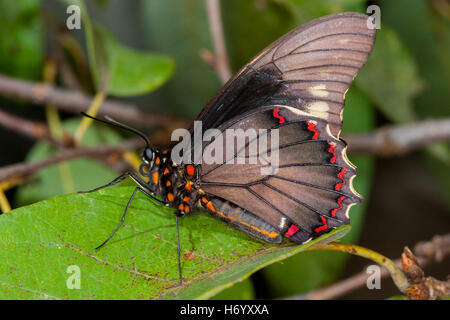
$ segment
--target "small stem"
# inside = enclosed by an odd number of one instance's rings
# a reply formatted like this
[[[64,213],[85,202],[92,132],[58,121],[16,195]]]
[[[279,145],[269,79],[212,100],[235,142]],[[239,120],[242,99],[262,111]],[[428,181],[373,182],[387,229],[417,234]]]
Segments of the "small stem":
[[[337,242],[333,242],[323,246],[316,246],[307,250],[326,250],[344,252],[348,253],[369,259],[386,268],[389,272],[395,284],[399,290],[404,294],[409,285],[409,283],[403,271],[398,268],[393,261],[386,257],[374,251],[360,246],[348,244]]]
[[[61,141],[61,139],[63,135],[63,130],[61,124],[61,122],[58,111],[54,106],[50,105],[49,104],[46,108],[46,115],[47,121],[52,137],[56,140]]]
[[[15,187],[23,182],[23,180],[22,179],[12,178],[11,179],[0,182],[0,190],[6,191],[10,189]]]
[[[2,211],[2,213],[5,213],[11,211],[11,207],[7,198],[3,190],[4,189],[0,189],[0,207]]]
[[[87,58],[79,42],[74,38],[73,34],[67,33],[61,33],[58,39],[61,45],[69,54],[74,63],[75,67],[74,68],[79,76],[79,80],[82,86],[87,88],[91,88],[91,79],[89,71],[89,67],[87,62]],[[77,82],[76,87],[81,87]]]
[[[84,116],[81,122],[74,135],[74,139],[77,145],[80,145],[83,137],[93,120]],[[96,94],[92,103],[87,112],[89,115],[96,116],[100,108],[106,97],[106,94],[101,91]]]
[[[46,109],[47,120],[52,136],[56,140],[61,141],[63,134],[63,130],[58,112],[53,106],[49,105]],[[75,191],[72,174],[68,162],[64,161],[58,164],[58,168],[64,193],[71,193]]]
[[[58,110],[51,104],[47,104],[46,108],[46,112],[47,122],[50,129],[50,132],[53,138],[58,141],[61,141],[63,136],[63,129],[60,118]],[[65,161],[58,164],[58,168],[61,181],[63,188],[64,193],[71,193],[75,191],[73,179],[68,162]],[[43,76],[45,82],[53,85],[57,74],[57,67],[56,63],[52,60],[47,60],[44,65]]]
[[[142,162],[142,161],[134,152],[128,151],[126,152],[124,152],[122,156],[125,161],[126,162],[137,172],[139,172],[139,167]]]

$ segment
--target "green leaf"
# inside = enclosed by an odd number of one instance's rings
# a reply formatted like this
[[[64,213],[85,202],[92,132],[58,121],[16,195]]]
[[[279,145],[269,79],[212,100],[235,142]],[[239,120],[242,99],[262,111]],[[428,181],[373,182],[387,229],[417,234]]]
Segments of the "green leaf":
[[[328,242],[340,238],[349,230],[349,226],[342,227],[307,244],[300,246],[286,242],[281,245],[272,245],[258,242],[223,222],[205,213],[198,213],[180,220],[180,232],[182,251],[182,266],[184,281],[182,286],[178,286],[177,246],[174,213],[173,209],[155,204],[139,193],[130,207],[123,226],[109,243],[100,250],[94,250],[111,232],[119,221],[134,187],[116,187],[82,195],[76,194],[62,195],[0,215],[0,298],[5,299],[198,299],[207,298],[237,282],[241,281],[260,268],[298,253],[315,244]],[[69,289],[73,274],[67,272],[69,266],[77,266],[80,272],[80,289]]]
[[[83,0],[64,0],[68,3],[80,6],[82,13],[84,28],[86,35],[88,54],[92,72],[96,85],[98,91],[105,91],[109,94],[117,96],[132,96],[144,94],[152,91],[158,88],[162,85],[169,79],[173,72],[175,64],[173,59],[164,55],[146,52],[130,48],[117,41],[114,36],[103,27],[98,24],[94,24],[90,19],[86,5]]]
[[[82,190],[89,190],[95,188],[99,184],[108,182],[117,176],[117,173],[107,167],[103,164],[90,158],[78,158],[66,162],[68,166],[69,173],[69,177],[62,177],[60,169],[58,164],[40,170],[29,183],[19,188],[16,195],[16,204],[20,206],[38,201],[64,193],[64,184],[62,179],[67,179],[72,180],[64,182],[71,184],[73,189],[71,192]],[[87,131],[83,141],[83,146],[93,146],[101,144],[108,144],[120,142],[121,138],[115,131],[108,127],[94,125]],[[32,162],[39,161],[47,158],[55,153],[55,149],[45,142],[37,142],[31,149],[26,158],[26,162]],[[79,123],[79,119],[71,119],[63,123],[63,126],[66,131],[73,134]]]
[[[418,77],[416,64],[407,49],[398,37],[396,33],[383,23],[381,30],[377,30],[375,46],[371,55],[356,80],[357,84],[376,105],[383,114],[392,121],[397,122],[406,122],[415,120],[416,116],[413,107],[412,100],[417,94],[423,86]]]
[[[108,80],[107,89],[108,93],[118,96],[131,96],[138,95],[150,92],[158,88],[166,82],[172,74],[175,66],[174,60],[167,56],[159,54],[144,52],[129,48],[121,44],[111,35],[105,32],[101,32],[105,42],[105,49],[108,60]]]
[[[217,294],[211,297],[210,300],[251,300],[255,299],[255,293],[252,281],[249,277],[247,279],[241,282],[236,283],[229,288],[225,289]]]
[[[410,51],[416,62],[420,75],[424,82],[424,89],[420,93],[415,100],[417,113],[424,118],[435,117],[450,116],[450,110],[445,102],[450,100],[450,92],[449,88],[450,78],[450,34],[450,25],[449,20],[445,18],[445,10],[440,11],[436,5],[429,1],[425,0],[403,0],[391,1],[381,0],[379,5],[382,9],[382,17],[383,21],[394,29],[402,40],[405,45]],[[410,23],[414,21],[420,21],[420,23]]]
[[[41,78],[41,69],[44,53],[44,30],[40,16],[40,6],[41,2],[37,0],[19,1],[11,5],[11,1],[0,0],[0,72],[18,77],[32,80]]]

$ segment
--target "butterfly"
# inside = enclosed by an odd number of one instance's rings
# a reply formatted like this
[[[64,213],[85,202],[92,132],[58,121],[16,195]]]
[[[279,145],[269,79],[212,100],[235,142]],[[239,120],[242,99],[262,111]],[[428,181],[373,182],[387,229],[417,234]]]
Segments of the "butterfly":
[[[189,130],[189,134],[195,135],[195,123],[200,123],[203,131],[213,130],[211,138],[200,140],[200,156],[206,153],[222,161],[192,162],[193,154],[179,153],[182,160],[174,161],[174,148],[164,150],[151,145],[149,139],[142,133],[108,117],[104,120],[85,115],[99,121],[126,129],[142,137],[146,143],[139,171],[148,181],[133,173],[125,173],[108,184],[87,192],[112,186],[127,178],[133,179],[137,186],[129,200],[120,222],[110,235],[97,249],[110,240],[122,224],[136,192],[141,192],[155,201],[176,209],[179,271],[181,281],[180,251],[178,217],[185,216],[196,210],[205,210],[250,235],[267,242],[278,243],[285,237],[302,244],[349,222],[349,208],[362,200],[351,184],[356,174],[356,168],[346,157],[346,144],[340,137],[345,95],[355,77],[366,61],[374,45],[376,30],[368,27],[368,15],[348,12],[323,17],[309,22],[293,30],[271,44],[237,72],[205,107]],[[220,155],[219,149],[235,141],[235,137],[228,137],[228,132],[248,132],[253,129],[255,134],[246,136],[240,146],[233,145]],[[277,154],[277,165],[273,168],[266,159]],[[268,143],[254,146],[253,142],[259,139]]]

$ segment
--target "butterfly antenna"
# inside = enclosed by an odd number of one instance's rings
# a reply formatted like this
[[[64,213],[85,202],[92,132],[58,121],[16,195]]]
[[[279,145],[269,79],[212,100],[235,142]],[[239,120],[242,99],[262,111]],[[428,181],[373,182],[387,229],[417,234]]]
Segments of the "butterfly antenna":
[[[148,148],[150,148],[150,142],[148,138],[141,132],[134,128],[130,127],[115,120],[108,116],[104,116],[108,121],[103,120],[92,116],[84,112],[80,113],[84,116],[103,123],[127,130],[141,137],[145,141]]]

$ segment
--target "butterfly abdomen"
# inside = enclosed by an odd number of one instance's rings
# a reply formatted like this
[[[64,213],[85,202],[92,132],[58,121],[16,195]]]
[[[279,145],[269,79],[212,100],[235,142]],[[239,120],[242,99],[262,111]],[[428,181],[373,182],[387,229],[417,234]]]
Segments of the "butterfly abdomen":
[[[269,242],[277,243],[281,242],[281,235],[279,231],[271,225],[269,224],[252,213],[226,200],[216,197],[209,199],[204,195],[200,200],[202,208],[217,216],[223,220],[239,229],[243,230],[259,239]]]

